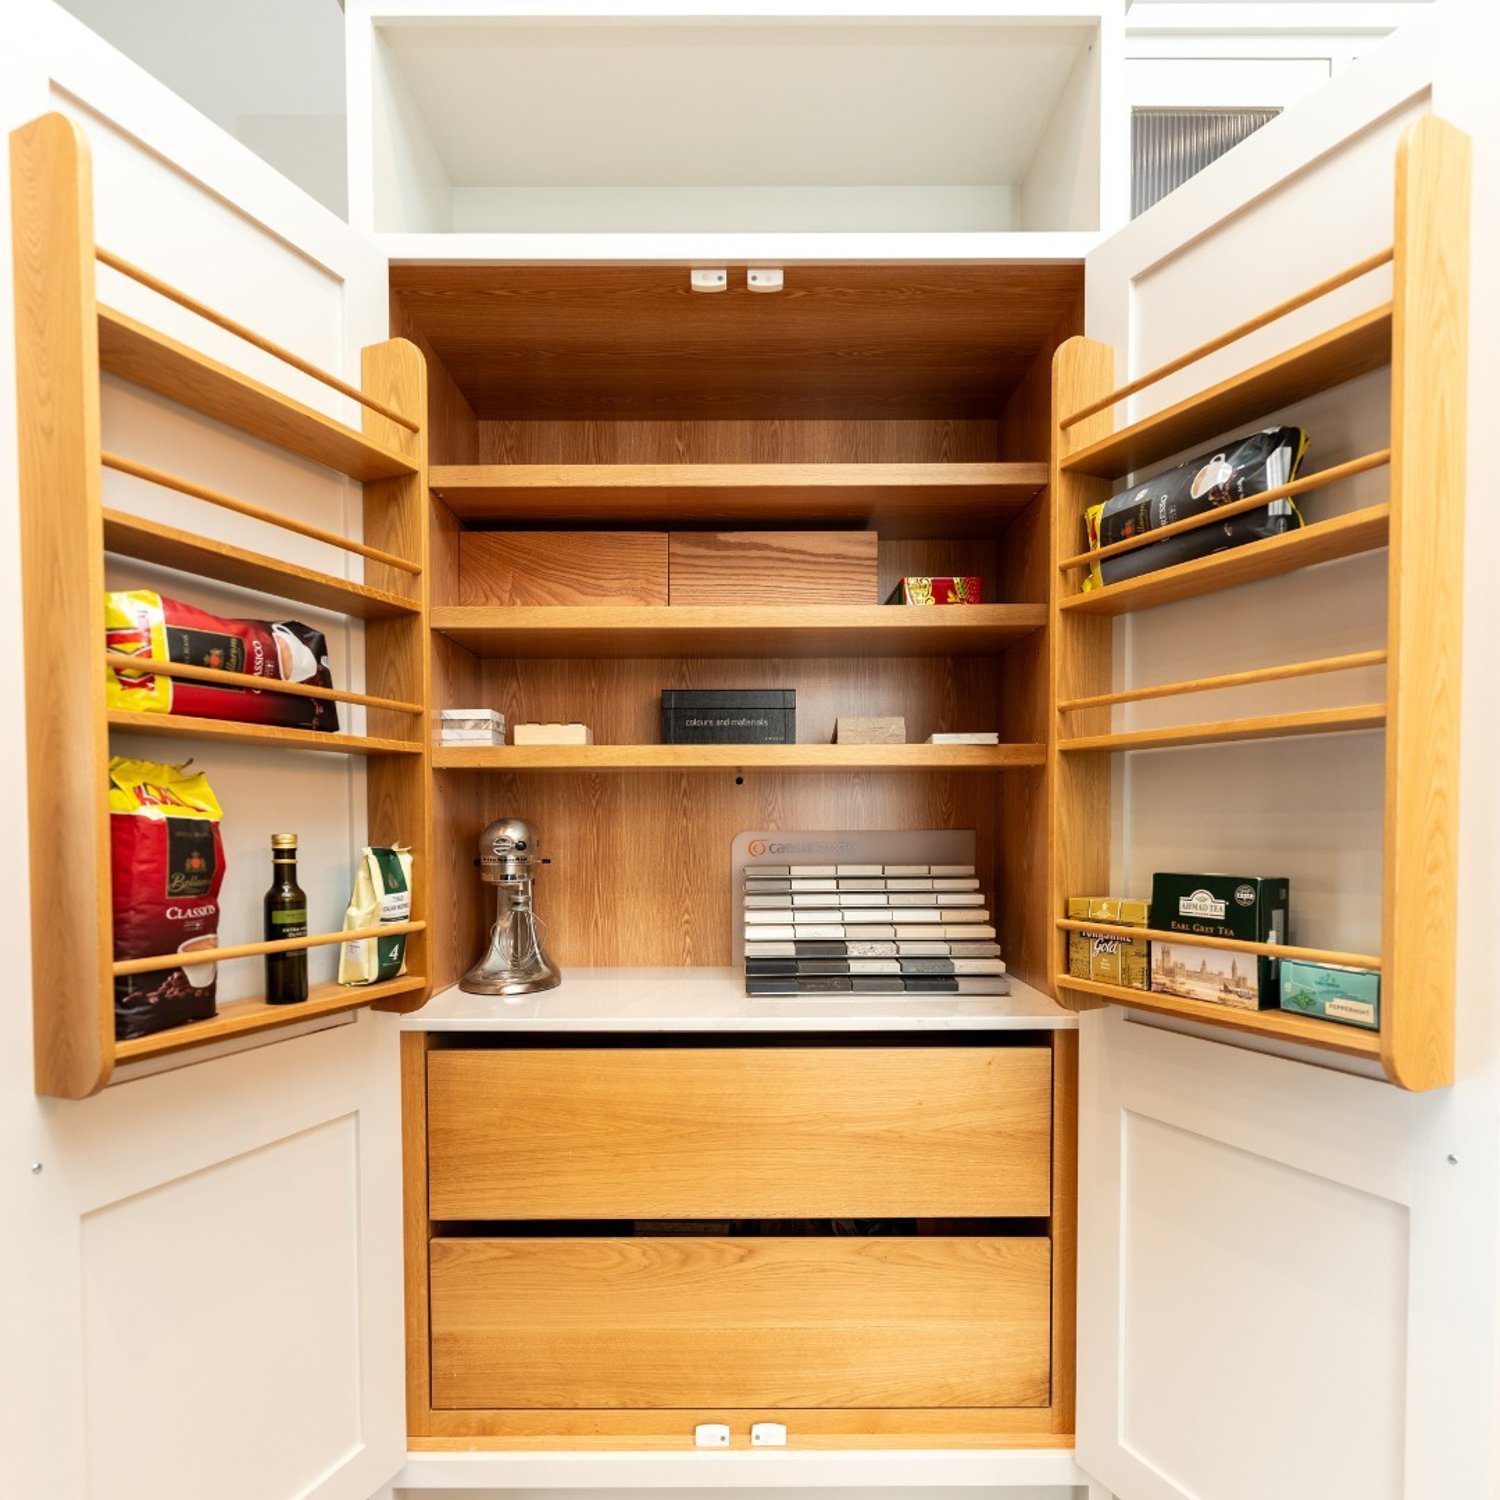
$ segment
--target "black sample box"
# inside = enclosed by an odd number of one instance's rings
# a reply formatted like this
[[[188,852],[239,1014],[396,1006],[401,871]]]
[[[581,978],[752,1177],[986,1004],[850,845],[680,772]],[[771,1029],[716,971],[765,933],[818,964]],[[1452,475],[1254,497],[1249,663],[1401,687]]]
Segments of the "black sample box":
[[[665,744],[791,744],[796,742],[795,689],[695,690],[674,689],[661,691],[661,742]]]

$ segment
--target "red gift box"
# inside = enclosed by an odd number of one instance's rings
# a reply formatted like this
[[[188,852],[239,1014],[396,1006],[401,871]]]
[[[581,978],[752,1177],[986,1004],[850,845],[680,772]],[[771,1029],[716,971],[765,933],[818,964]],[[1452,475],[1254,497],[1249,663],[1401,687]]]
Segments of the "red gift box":
[[[979,604],[982,600],[981,580],[978,576],[960,576],[956,577],[906,577],[901,580],[898,591],[899,603],[915,605]]]

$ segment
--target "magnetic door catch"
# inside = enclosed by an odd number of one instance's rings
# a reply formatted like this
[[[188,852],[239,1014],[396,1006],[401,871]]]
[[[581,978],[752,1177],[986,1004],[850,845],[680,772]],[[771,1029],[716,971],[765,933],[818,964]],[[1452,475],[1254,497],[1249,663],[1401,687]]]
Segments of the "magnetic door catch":
[[[730,1441],[730,1429],[727,1423],[710,1422],[697,1424],[695,1428],[695,1446],[701,1448],[728,1448]]]

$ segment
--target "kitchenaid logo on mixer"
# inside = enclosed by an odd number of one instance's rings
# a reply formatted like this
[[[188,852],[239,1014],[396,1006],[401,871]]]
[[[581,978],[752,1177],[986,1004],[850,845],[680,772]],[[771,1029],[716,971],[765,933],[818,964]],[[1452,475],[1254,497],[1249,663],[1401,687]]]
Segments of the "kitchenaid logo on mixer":
[[[751,858],[758,858],[767,855],[843,855],[855,853],[856,846],[852,840],[834,841],[779,842],[762,839],[754,839],[749,843],[747,852]]]

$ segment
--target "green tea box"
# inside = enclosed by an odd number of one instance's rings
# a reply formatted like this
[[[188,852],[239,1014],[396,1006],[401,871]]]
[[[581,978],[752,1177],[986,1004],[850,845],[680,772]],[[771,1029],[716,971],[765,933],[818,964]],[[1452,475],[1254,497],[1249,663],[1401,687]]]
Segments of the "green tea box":
[[[1373,970],[1300,960],[1284,959],[1280,965],[1279,986],[1280,1010],[1311,1016],[1375,1030],[1379,1029],[1379,973]]]
[[[1193,944],[1193,936],[1275,943],[1287,941],[1290,882],[1284,877],[1251,877],[1234,875],[1158,873],[1154,876],[1150,927],[1183,935],[1181,941],[1155,940],[1152,950],[1151,989],[1180,997],[1245,1010],[1276,1008],[1280,1001],[1277,959]]]
[[[1144,990],[1149,989],[1149,964],[1150,944],[1147,939],[1100,932],[1072,931],[1069,935],[1069,973],[1071,977]],[[1071,897],[1068,902],[1069,920],[1094,921],[1113,926],[1147,926],[1149,902],[1124,898],[1093,897]]]

